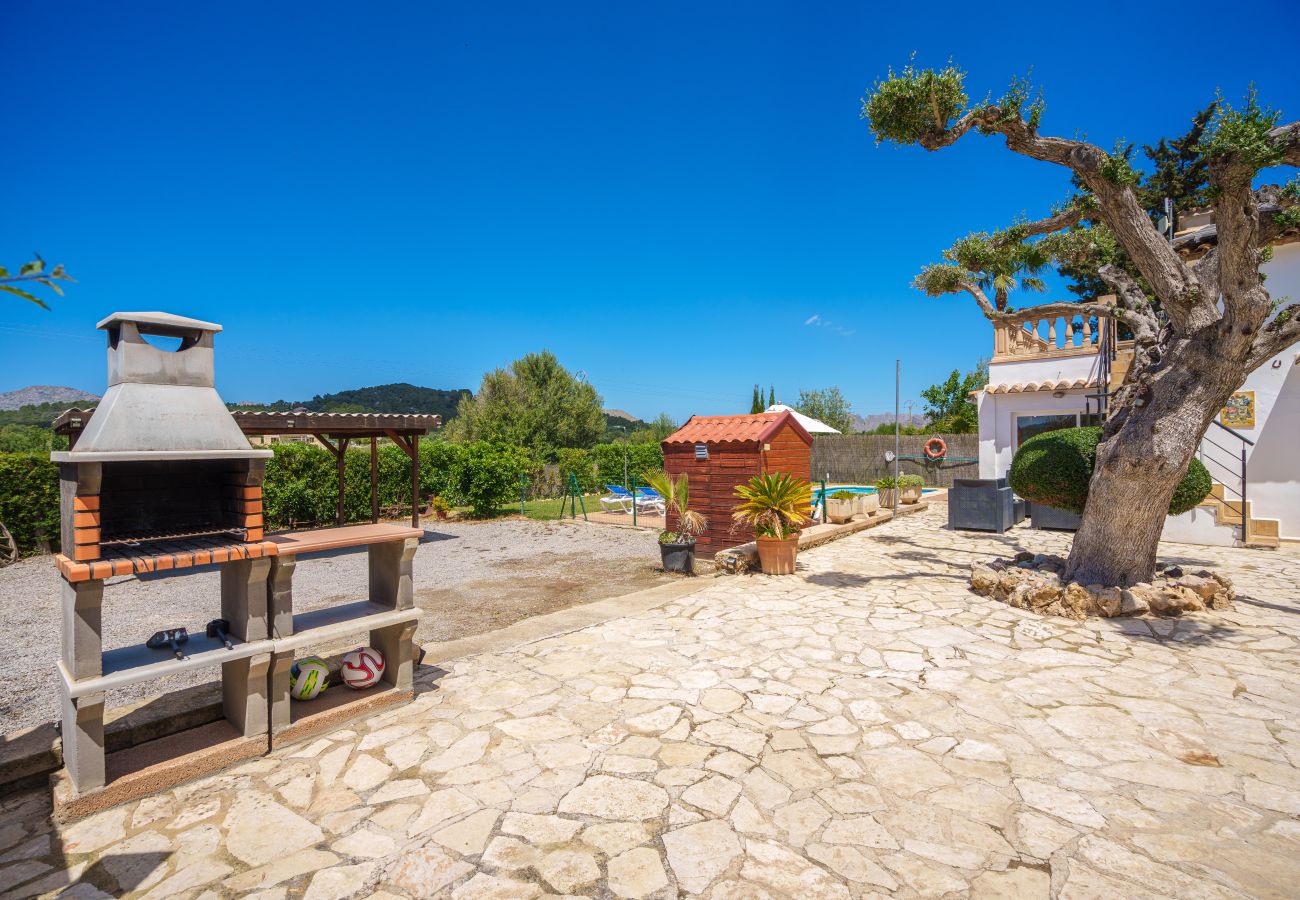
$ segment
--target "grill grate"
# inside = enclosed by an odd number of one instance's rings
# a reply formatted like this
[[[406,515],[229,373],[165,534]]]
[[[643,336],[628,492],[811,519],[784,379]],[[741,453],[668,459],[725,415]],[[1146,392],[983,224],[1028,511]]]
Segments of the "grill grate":
[[[100,547],[120,546],[125,547],[135,547],[143,544],[161,541],[182,540],[210,537],[228,537],[241,541],[246,540],[246,530],[242,528],[216,528],[208,530],[193,530],[166,532],[141,532],[122,535],[100,541]]]

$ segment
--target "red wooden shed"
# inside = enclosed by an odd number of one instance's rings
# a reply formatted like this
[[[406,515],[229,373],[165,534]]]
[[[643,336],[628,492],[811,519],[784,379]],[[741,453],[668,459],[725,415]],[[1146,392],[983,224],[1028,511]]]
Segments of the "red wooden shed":
[[[784,472],[805,480],[810,479],[812,437],[788,411],[743,415],[721,416],[693,416],[662,443],[666,473],[675,476],[686,473],[689,477],[691,507],[708,518],[708,527],[698,538],[696,553],[702,556],[712,556],[715,552],[752,540],[752,535],[739,530],[732,532],[732,511],[735,505],[734,488],[758,474]],[[667,524],[669,530],[676,529],[676,518],[670,514]]]

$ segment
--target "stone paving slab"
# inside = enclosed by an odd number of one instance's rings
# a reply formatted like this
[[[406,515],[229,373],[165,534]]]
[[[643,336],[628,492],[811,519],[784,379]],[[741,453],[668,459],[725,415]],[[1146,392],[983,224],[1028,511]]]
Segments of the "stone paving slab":
[[[666,604],[514,647],[493,648],[425,672],[416,701],[357,726],[55,830],[45,793],[30,792],[0,801],[0,886],[11,896],[198,898],[494,897],[709,898],[1028,897],[1294,897],[1300,877],[1300,555],[1163,545],[1164,559],[1217,568],[1233,577],[1240,597],[1234,609],[1171,620],[1049,621],[973,595],[965,586],[971,561],[1021,550],[1060,552],[1067,537],[1018,529],[1000,537],[951,533],[929,512],[802,554],[796,577],[726,577]]]

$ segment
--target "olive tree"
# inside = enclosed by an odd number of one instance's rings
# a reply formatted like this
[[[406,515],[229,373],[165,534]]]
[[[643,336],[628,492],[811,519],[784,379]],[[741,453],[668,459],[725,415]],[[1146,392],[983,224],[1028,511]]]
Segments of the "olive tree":
[[[1300,182],[1255,190],[1254,178],[1263,168],[1300,165],[1300,122],[1280,126],[1280,115],[1260,103],[1252,90],[1240,108],[1220,101],[1200,143],[1210,171],[1208,193],[1217,230],[1217,244],[1196,262],[1182,258],[1155,226],[1136,196],[1140,178],[1123,149],[1110,153],[1084,140],[1041,135],[1042,98],[1033,98],[1027,81],[1015,80],[1004,97],[970,105],[961,69],[923,70],[910,66],[876,83],[863,101],[863,114],[877,139],[941,151],[971,133],[1003,137],[1010,152],[1064,168],[1079,191],[1042,220],[1022,222],[998,233],[969,235],[944,253],[944,261],[924,268],[914,283],[931,296],[965,292],[972,297],[985,317],[995,324],[1024,321],[1009,306],[1010,290],[1040,287],[1035,274],[1047,264],[1092,262],[1117,299],[1117,307],[1095,302],[1054,302],[1029,307],[1038,316],[1115,315],[1135,338],[1135,361],[1112,401],[1103,429],[1081,524],[1073,543],[1065,577],[1084,583],[1127,585],[1153,578],[1157,546],[1171,499],[1214,416],[1251,371],[1300,339],[1300,304],[1274,304],[1259,270],[1277,240],[1300,229]],[[1107,263],[1118,247],[1131,265]]]

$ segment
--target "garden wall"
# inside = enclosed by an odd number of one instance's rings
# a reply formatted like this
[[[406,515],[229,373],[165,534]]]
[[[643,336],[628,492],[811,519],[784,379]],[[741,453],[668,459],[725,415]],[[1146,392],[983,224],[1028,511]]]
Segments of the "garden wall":
[[[886,461],[885,453],[895,449],[895,437],[891,435],[815,435],[812,450],[812,472],[815,484],[829,475],[829,480],[838,483],[870,485],[880,478],[893,474],[893,464]],[[973,478],[979,475],[978,455],[979,439],[977,434],[939,434],[947,444],[946,460],[936,464],[912,457],[923,457],[925,442],[935,435],[903,435],[900,439],[901,449],[900,474],[919,474],[928,486],[951,487],[955,478]]]

